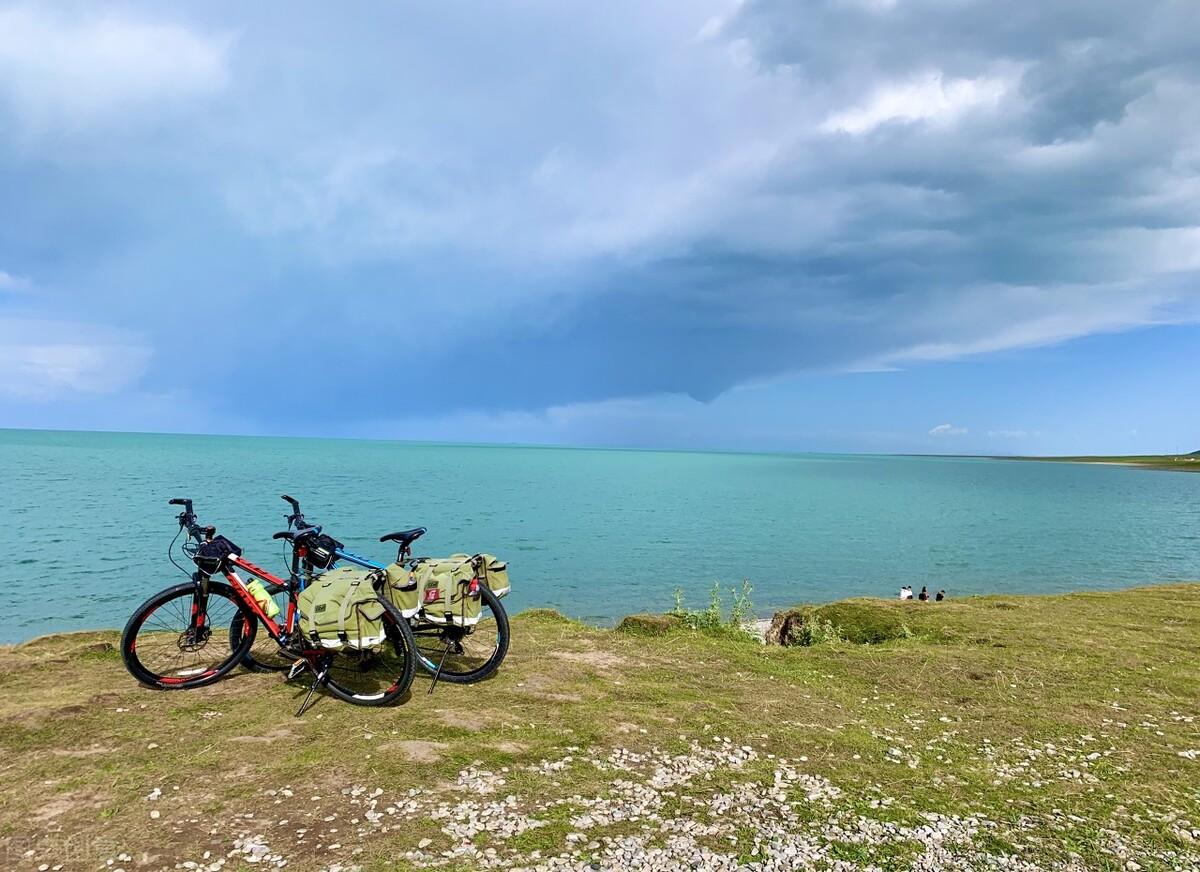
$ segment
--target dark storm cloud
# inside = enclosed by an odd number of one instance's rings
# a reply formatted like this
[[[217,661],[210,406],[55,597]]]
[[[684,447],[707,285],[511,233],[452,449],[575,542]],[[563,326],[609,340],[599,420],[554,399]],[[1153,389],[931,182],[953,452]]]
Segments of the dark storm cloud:
[[[737,385],[793,371],[888,367],[1047,343],[1197,316],[1200,228],[1200,23],[1196,4],[946,2],[939,0],[790,3],[750,1],[733,11],[685,5],[489,7],[470,22],[447,10],[380,11],[368,21],[312,8],[207,6],[169,23],[160,7],[126,7],[121,16],[57,16],[25,5],[2,11],[21,44],[0,35],[0,178],[11,220],[0,232],[0,272],[30,277],[36,293],[0,294],[0,320],[72,325],[22,344],[19,325],[0,337],[0,389],[41,385],[60,402],[114,383],[88,374],[120,360],[124,392],[186,396],[207,414],[287,421],[297,399],[334,397],[318,413],[377,418],[409,408],[514,410],[672,392],[708,400]],[[76,90],[37,62],[39,40],[72,58],[91,86]],[[115,72],[104,51],[125,45]]]

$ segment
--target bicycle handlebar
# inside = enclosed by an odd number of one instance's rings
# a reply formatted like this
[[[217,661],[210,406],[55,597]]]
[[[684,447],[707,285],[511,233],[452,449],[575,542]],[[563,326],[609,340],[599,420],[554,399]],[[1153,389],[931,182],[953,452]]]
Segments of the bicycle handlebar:
[[[280,497],[291,505],[293,512],[292,514],[285,516],[285,519],[289,525],[289,527],[293,526],[300,527],[304,525],[304,516],[300,509],[299,501],[288,495],[285,494]]]
[[[295,542],[312,535],[320,534],[321,526],[307,526],[299,529],[291,529],[273,534],[272,538],[276,540],[281,539],[288,539]]]
[[[196,516],[193,509],[193,501],[189,498],[174,498],[168,501],[168,505],[179,505],[184,507],[184,511],[180,513],[177,517],[180,526],[187,529],[190,536],[198,540],[203,536],[211,539],[216,534],[216,528],[212,526],[202,526],[197,523]]]

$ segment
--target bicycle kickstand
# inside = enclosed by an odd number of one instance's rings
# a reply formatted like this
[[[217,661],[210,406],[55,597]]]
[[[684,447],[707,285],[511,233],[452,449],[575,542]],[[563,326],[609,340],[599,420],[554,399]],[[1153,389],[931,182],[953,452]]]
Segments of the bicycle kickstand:
[[[427,695],[432,695],[438,681],[443,668],[444,662],[449,653],[451,648],[450,641],[448,640],[437,668],[433,676]]]
[[[327,675],[328,667],[320,671],[314,670],[314,678],[312,683],[304,700],[294,716],[299,717],[307,710],[317,689],[324,681]]]

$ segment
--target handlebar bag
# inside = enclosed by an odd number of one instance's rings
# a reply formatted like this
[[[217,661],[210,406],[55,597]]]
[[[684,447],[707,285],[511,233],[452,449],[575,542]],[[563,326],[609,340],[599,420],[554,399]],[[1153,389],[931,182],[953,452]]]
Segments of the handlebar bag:
[[[316,569],[328,569],[337,560],[335,552],[344,546],[341,542],[326,534],[320,534],[306,541],[306,549],[305,560]]]
[[[229,555],[241,555],[242,549],[223,536],[217,535],[213,539],[204,542],[199,545],[193,559],[201,571],[211,576],[221,571]]]
[[[384,642],[383,606],[372,584],[371,573],[348,567],[327,572],[308,585],[297,599],[301,630],[306,639],[315,645],[328,648],[348,648],[361,649],[377,647]]]

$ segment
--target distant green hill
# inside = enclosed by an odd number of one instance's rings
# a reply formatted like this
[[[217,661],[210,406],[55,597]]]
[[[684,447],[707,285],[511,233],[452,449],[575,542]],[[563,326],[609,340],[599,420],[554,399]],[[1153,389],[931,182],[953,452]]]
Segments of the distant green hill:
[[[1108,456],[1058,456],[1036,457],[1030,456],[1001,458],[1023,460],[1136,466],[1145,468],[1194,472],[1200,472],[1200,451],[1187,454],[1177,455]]]

